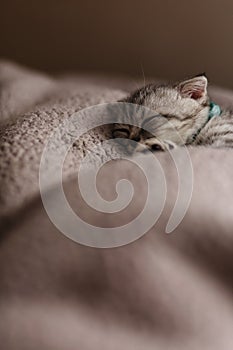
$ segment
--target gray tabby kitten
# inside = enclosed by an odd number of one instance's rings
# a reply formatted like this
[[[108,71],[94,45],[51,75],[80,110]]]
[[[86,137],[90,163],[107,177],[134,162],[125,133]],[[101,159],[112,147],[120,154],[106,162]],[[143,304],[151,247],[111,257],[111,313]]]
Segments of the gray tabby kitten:
[[[140,151],[145,150],[145,146],[149,149],[153,151],[159,150],[164,151],[178,146],[187,145],[205,145],[215,147],[233,147],[233,114],[229,111],[221,111],[219,106],[210,101],[207,91],[208,80],[205,75],[200,75],[191,79],[180,82],[173,85],[162,85],[158,86],[150,84],[136,91],[123,101],[125,102],[142,105],[154,111],[154,117],[142,121],[144,126],[148,122],[153,130],[153,135],[141,128],[124,124],[115,124],[113,128],[113,138],[127,138],[137,141],[137,145],[134,151]]]

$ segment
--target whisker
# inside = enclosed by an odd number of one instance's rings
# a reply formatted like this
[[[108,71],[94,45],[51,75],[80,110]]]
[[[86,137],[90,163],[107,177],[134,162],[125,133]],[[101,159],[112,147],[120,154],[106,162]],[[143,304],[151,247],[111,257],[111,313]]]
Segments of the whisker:
[[[144,89],[146,85],[146,80],[144,71],[143,67],[142,62],[140,64],[143,77],[144,85]]]

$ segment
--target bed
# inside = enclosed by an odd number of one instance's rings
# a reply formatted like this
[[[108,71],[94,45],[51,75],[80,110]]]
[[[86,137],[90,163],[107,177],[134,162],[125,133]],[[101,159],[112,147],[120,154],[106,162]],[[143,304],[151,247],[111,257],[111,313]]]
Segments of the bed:
[[[4,60],[0,64],[0,123],[1,127],[0,150],[1,163],[0,174],[0,211],[1,225],[0,268],[0,334],[2,350],[50,349],[83,350],[137,349],[232,350],[233,306],[232,302],[233,272],[233,206],[232,202],[233,184],[233,151],[229,149],[189,148],[193,171],[193,190],[190,203],[182,221],[169,235],[164,232],[177,196],[177,170],[168,153],[159,153],[157,157],[163,169],[167,185],[167,193],[165,206],[157,223],[139,239],[117,248],[101,249],[81,245],[69,239],[59,231],[49,218],[42,203],[39,188],[39,169],[42,152],[51,133],[61,122],[84,108],[103,103],[110,103],[122,98],[136,86],[128,77],[118,77],[82,74],[51,76],[22,67]],[[141,173],[136,171],[134,163],[116,159],[113,165],[107,163],[101,177],[103,194],[109,201],[114,198],[114,185],[123,176],[135,185],[136,191],[132,205],[121,213],[110,215],[103,212],[97,213],[86,206],[78,189],[74,170],[92,147],[108,138],[108,131],[99,128],[91,131],[80,138],[71,150],[64,166],[63,178],[67,196],[75,211],[94,226],[113,227],[137,216],[146,192],[146,185]],[[211,86],[211,97],[223,107],[233,107],[233,91]],[[185,178],[187,171],[185,164],[180,163],[180,170]],[[182,159],[184,149],[178,149],[176,155]],[[56,182],[48,191],[56,191]]]

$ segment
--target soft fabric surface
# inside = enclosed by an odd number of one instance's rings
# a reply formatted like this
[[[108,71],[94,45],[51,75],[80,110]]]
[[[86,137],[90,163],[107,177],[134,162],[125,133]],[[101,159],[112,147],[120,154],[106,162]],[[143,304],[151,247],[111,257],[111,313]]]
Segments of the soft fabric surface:
[[[233,345],[232,264],[233,242],[233,214],[232,196],[233,190],[232,151],[200,148],[190,150],[194,173],[194,186],[191,204],[183,221],[171,236],[163,233],[177,194],[177,180],[176,169],[168,154],[158,154],[167,181],[168,191],[165,209],[158,223],[148,233],[135,243],[119,248],[109,250],[89,248],[76,244],[61,234],[51,223],[44,210],[39,196],[38,171],[41,154],[48,136],[59,122],[84,107],[104,102],[112,102],[124,96],[128,90],[135,87],[125,79],[87,76],[52,78],[4,62],[0,65],[1,159],[0,171],[2,236],[0,251],[0,276],[1,314],[0,323],[1,345],[4,350],[59,349],[102,349],[177,349],[181,350],[218,349],[231,350]],[[125,177],[133,182],[139,194],[134,197],[133,204],[119,215],[96,213],[87,208],[76,188],[77,184],[72,178],[76,165],[93,145],[108,136],[107,128],[93,131],[78,141],[71,151],[65,165],[64,173],[66,193],[75,211],[94,225],[116,226],[134,217],[142,206],[146,191],[145,181],[130,162],[117,161],[107,165],[101,176],[103,196],[111,199],[114,194],[114,185],[119,178]],[[233,93],[217,88],[212,88],[213,99],[222,105],[233,106]],[[183,149],[177,151],[181,158]],[[182,170],[185,175],[186,169],[183,164]]]

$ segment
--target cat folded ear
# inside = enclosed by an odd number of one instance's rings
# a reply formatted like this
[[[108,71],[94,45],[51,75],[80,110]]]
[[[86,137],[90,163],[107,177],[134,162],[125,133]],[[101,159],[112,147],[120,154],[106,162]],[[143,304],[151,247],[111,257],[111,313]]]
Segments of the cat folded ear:
[[[205,75],[200,75],[191,79],[181,82],[177,85],[179,91],[183,98],[184,97],[188,97],[198,101],[198,102],[202,103],[206,102],[207,98],[207,91],[208,81]]]

